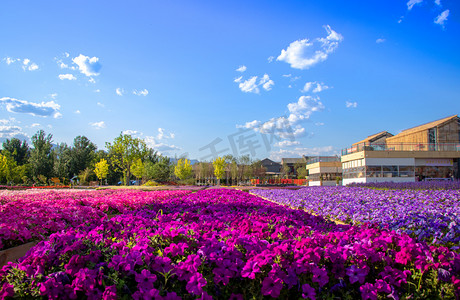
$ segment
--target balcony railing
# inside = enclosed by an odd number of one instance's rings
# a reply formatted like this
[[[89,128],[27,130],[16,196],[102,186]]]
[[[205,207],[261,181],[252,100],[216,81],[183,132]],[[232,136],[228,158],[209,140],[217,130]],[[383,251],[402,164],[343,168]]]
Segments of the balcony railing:
[[[364,143],[362,144],[358,144],[346,149],[342,149],[342,156],[358,152],[365,151],[460,151],[460,143],[438,143],[434,144],[426,143],[405,143],[383,144],[375,144],[369,145]]]
[[[341,159],[337,156],[320,156],[316,157],[313,157],[308,159],[306,163],[308,165],[320,162],[339,162],[340,160]]]

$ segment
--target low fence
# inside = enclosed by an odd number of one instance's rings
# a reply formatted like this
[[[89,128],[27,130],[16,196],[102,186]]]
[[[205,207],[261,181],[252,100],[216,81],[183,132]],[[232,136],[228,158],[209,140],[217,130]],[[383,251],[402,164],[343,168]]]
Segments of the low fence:
[[[266,180],[258,179],[251,179],[251,184],[255,185],[258,184],[274,184],[272,185],[281,184],[287,184],[302,185],[306,185],[306,179],[264,179]]]

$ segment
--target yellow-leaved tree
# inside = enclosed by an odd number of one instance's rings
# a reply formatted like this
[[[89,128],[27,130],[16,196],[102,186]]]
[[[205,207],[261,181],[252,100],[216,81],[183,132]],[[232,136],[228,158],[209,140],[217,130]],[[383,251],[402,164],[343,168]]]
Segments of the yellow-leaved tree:
[[[97,163],[96,163],[94,171],[98,179],[101,180],[101,186],[102,184],[102,180],[107,177],[108,173],[108,163],[106,159],[102,159]]]
[[[220,180],[224,177],[226,168],[227,167],[227,163],[224,157],[218,157],[212,162],[214,169],[214,174],[218,180],[218,185],[220,185]]]
[[[188,178],[192,175],[192,165],[191,165],[189,160],[184,158],[185,159],[179,159],[176,166],[175,165],[174,172],[175,176],[177,176],[180,180],[184,180]]]

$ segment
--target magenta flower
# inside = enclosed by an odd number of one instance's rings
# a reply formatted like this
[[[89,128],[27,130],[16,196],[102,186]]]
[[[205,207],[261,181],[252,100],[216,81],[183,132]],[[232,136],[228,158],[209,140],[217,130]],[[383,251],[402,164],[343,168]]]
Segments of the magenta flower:
[[[105,300],[116,300],[117,298],[117,290],[115,285],[110,285],[112,286],[106,286],[106,288],[102,296],[102,299]]]
[[[187,291],[191,293],[196,295],[200,295],[203,291],[202,287],[206,286],[207,282],[205,278],[203,277],[201,273],[195,273],[195,274],[191,276],[189,281],[186,286]]]
[[[267,296],[271,296],[275,298],[279,296],[281,291],[283,287],[283,283],[282,283],[281,279],[269,276],[264,279],[262,283],[262,287],[261,291],[263,295]]]
[[[329,282],[329,280],[328,274],[325,268],[313,268],[312,273],[313,271],[313,282],[317,282],[318,283],[321,288]]]
[[[375,287],[371,284],[370,283],[366,283],[366,284],[361,286],[360,288],[362,299],[365,300],[369,299],[372,300],[376,300],[378,299],[377,295],[377,291]]]
[[[62,285],[57,282],[55,278],[51,278],[40,284],[40,291],[41,295],[47,295],[49,299],[59,299],[60,297],[61,291],[62,293],[64,289]]]

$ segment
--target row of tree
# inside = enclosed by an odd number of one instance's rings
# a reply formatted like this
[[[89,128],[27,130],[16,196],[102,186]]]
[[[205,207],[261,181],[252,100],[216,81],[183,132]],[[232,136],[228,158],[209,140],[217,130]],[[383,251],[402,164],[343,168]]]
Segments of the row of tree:
[[[84,136],[77,136],[71,146],[65,143],[53,144],[53,136],[40,129],[31,139],[31,146],[26,142],[15,138],[9,139],[2,143],[3,148],[0,155],[0,182],[10,184],[42,184],[46,185],[58,182],[65,184],[74,183],[87,184],[93,181],[98,181],[102,184],[131,184],[133,176],[137,179],[136,183],[149,181],[162,182],[180,180],[184,183],[197,184],[219,184],[224,178],[226,183],[235,185],[253,178],[263,178],[266,171],[260,160],[252,161],[249,155],[237,158],[230,155],[218,158],[211,162],[201,162],[192,166],[188,159],[180,159],[174,164],[169,157],[160,155],[153,149],[149,148],[143,140],[126,134],[121,134],[111,142],[106,143],[107,151],[97,149],[96,145]]]

